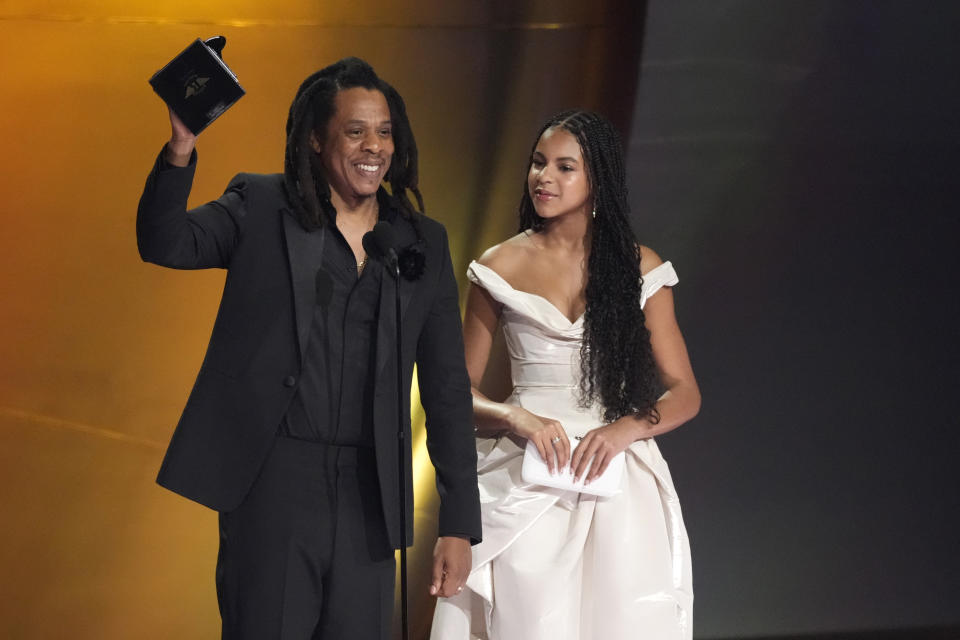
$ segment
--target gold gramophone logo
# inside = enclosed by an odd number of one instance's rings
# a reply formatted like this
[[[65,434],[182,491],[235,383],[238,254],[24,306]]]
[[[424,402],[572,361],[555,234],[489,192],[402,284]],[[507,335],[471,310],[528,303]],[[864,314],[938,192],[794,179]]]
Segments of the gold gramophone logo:
[[[202,77],[197,74],[192,74],[185,84],[186,89],[184,99],[189,99],[194,96],[201,94],[205,90],[206,86],[210,79],[209,77]]]

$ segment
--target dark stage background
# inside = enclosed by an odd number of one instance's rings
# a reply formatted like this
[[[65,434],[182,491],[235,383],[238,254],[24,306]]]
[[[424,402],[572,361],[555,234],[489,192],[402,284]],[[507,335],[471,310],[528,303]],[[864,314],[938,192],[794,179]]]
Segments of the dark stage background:
[[[681,282],[676,291],[678,313],[704,394],[703,410],[695,422],[659,439],[679,490],[693,546],[696,637],[707,638],[939,626],[960,624],[958,424],[955,387],[958,382],[958,221],[960,6],[957,2],[653,0],[649,1],[638,97],[630,143],[631,200],[642,240],[676,263]]]

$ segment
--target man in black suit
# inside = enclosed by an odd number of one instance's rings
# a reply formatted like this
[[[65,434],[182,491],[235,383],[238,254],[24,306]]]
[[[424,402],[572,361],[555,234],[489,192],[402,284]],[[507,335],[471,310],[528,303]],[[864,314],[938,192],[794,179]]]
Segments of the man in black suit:
[[[362,60],[348,57],[306,78],[290,110],[284,175],[238,174],[219,199],[187,212],[186,204],[196,163],[195,137],[171,111],[172,134],[149,176],[138,208],[137,239],[143,260],[176,269],[226,268],[227,279],[206,356],[161,468],[158,483],[221,513],[217,589],[225,638],[388,638],[393,605],[394,549],[399,547],[398,442],[395,287],[401,288],[403,399],[408,400],[414,362],[427,419],[428,449],[435,468],[441,501],[431,594],[449,597],[461,588],[470,569],[470,545],[481,538],[470,386],[464,363],[457,291],[444,228],[413,208],[408,192],[423,206],[417,184],[417,151],[401,97]],[[403,275],[397,280],[363,249],[362,238],[380,220],[393,227]],[[406,537],[412,542],[410,447],[406,447]],[[409,407],[402,426],[409,435]]]

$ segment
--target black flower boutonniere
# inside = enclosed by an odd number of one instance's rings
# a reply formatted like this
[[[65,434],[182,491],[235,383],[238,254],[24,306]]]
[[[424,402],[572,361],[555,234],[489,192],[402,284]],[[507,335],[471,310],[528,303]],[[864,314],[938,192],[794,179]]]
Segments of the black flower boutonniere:
[[[398,266],[400,274],[408,281],[413,281],[417,280],[423,275],[426,264],[426,258],[424,253],[419,246],[419,242],[401,249],[398,253]]]

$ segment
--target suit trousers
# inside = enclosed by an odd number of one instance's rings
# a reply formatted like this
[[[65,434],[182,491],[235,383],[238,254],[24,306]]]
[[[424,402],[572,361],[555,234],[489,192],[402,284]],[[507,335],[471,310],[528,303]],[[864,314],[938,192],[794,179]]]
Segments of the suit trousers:
[[[395,554],[388,541],[379,494],[373,449],[332,445],[278,436],[271,452],[248,496],[236,510],[220,513],[220,542],[216,578],[224,640],[298,640],[389,639],[394,598]]]

